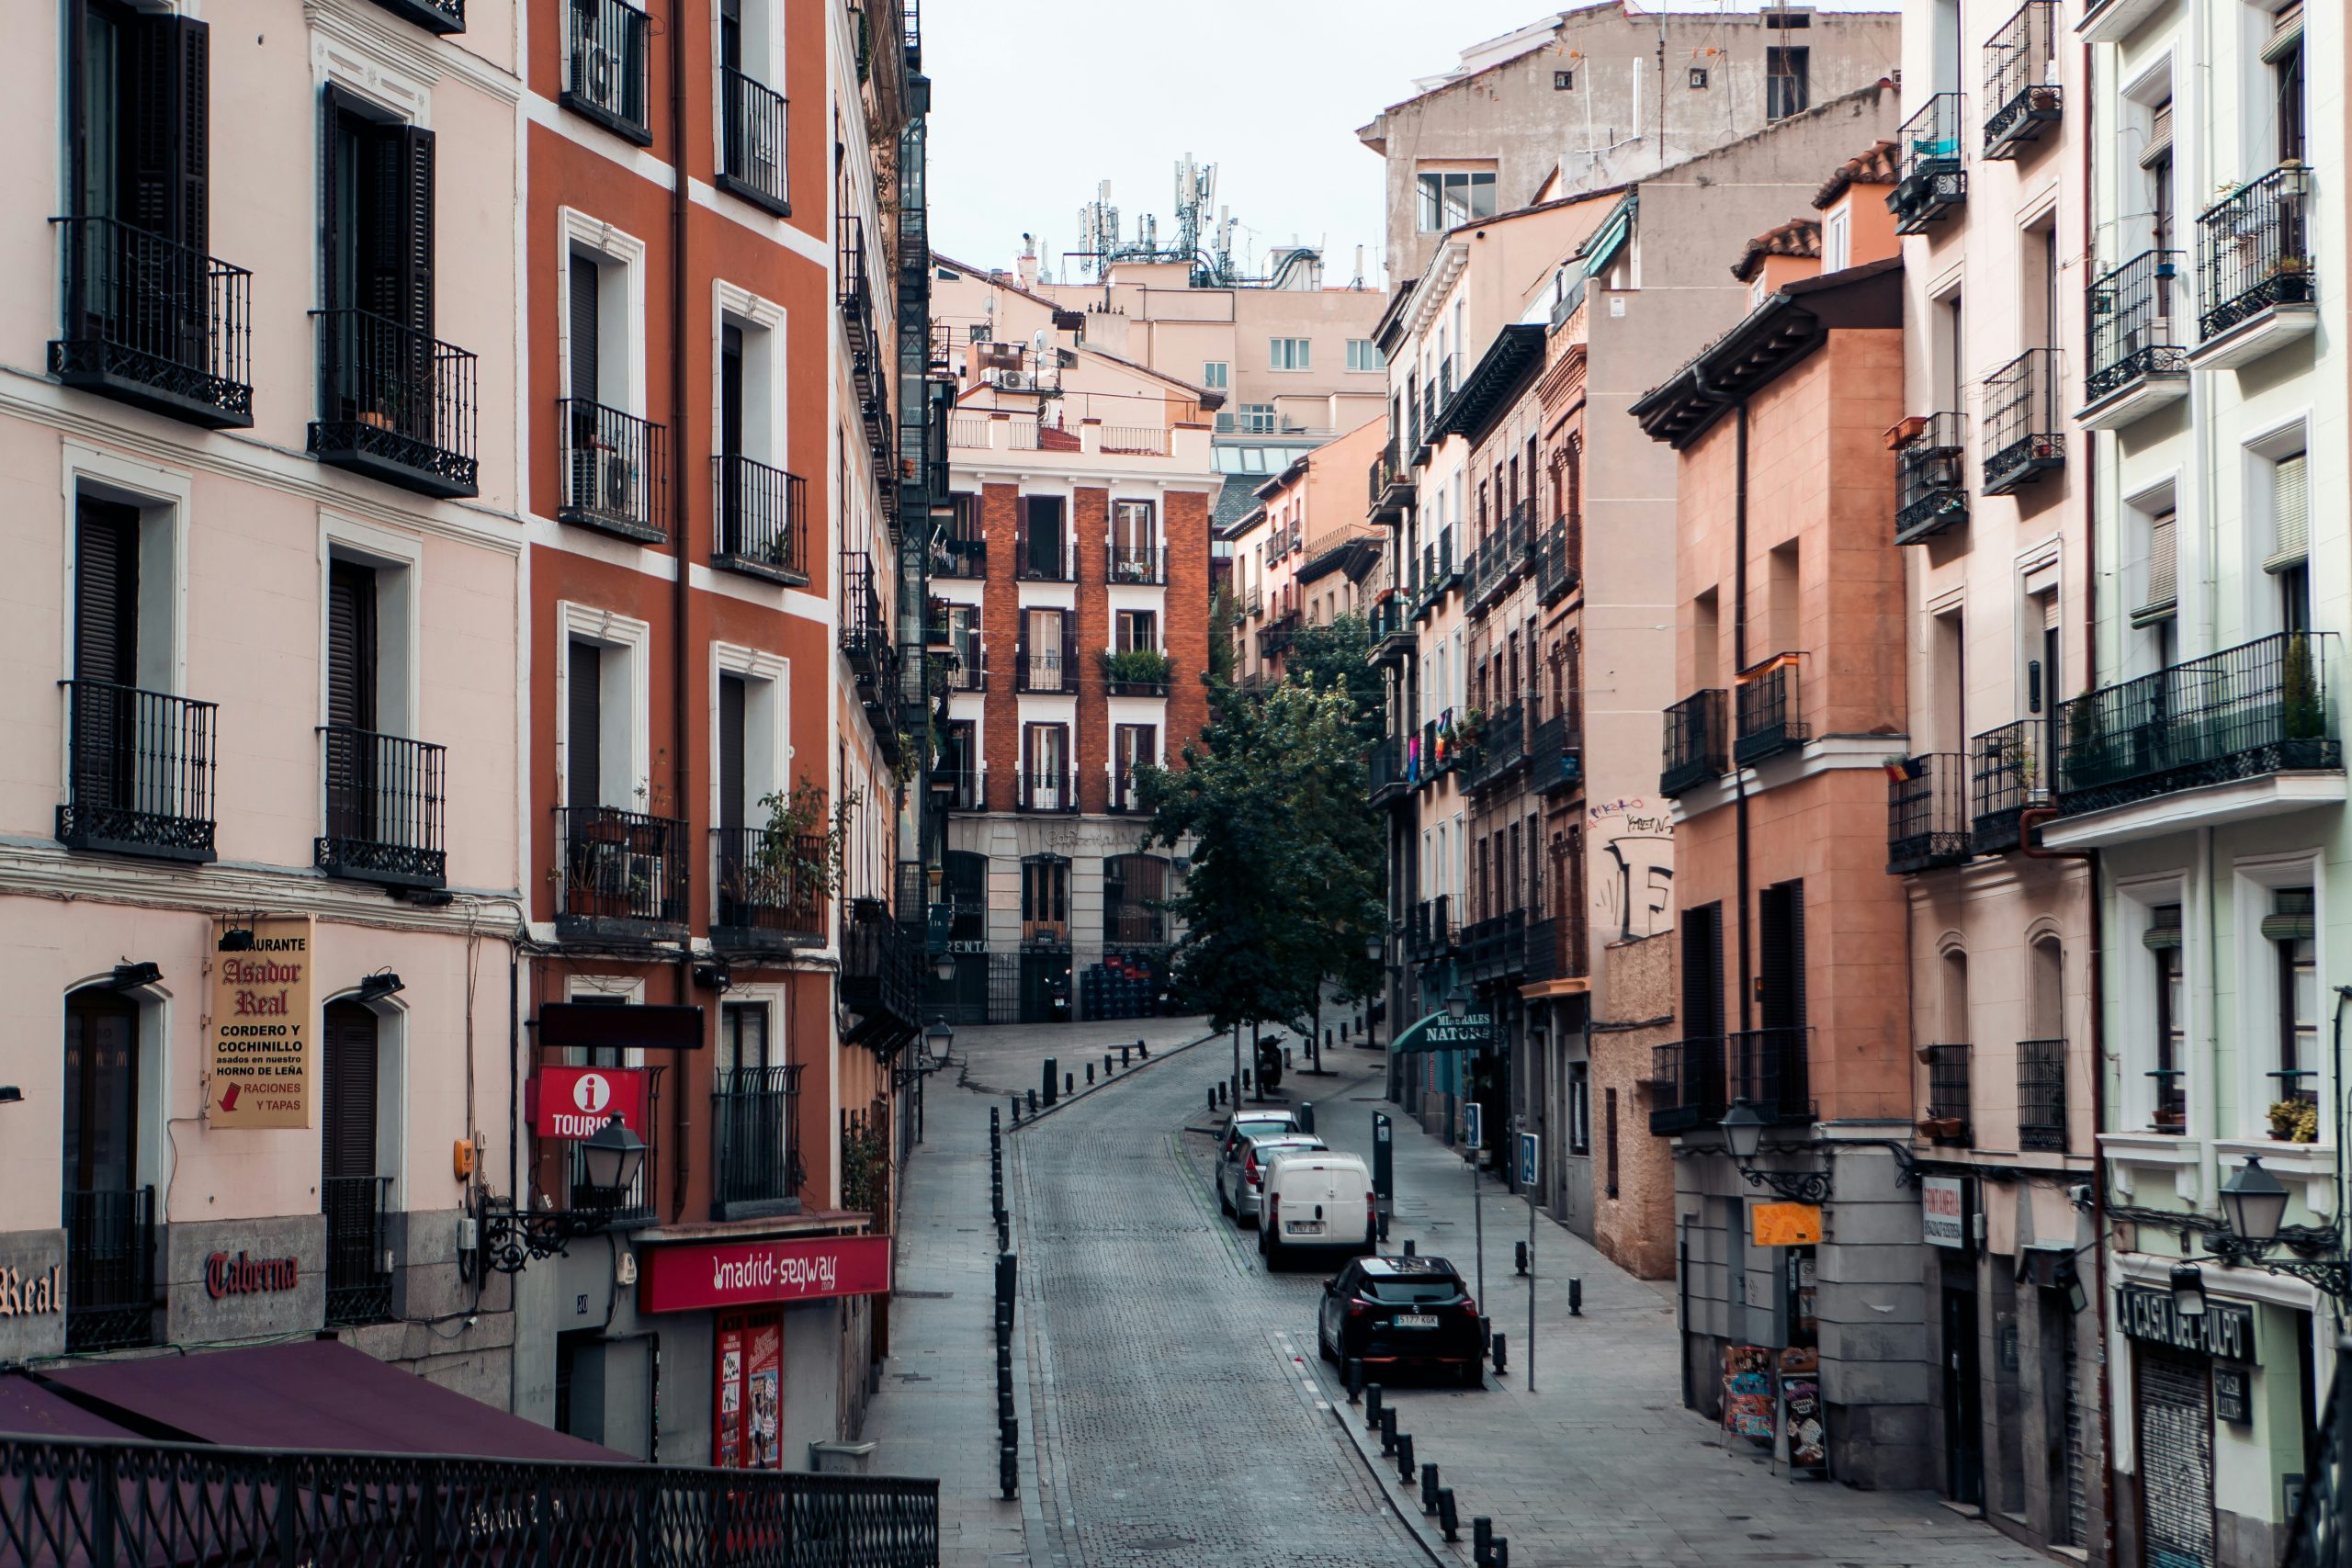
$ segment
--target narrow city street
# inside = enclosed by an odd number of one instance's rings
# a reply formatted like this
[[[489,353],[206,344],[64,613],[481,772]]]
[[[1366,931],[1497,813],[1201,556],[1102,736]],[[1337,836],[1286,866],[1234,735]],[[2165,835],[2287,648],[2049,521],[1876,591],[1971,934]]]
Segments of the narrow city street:
[[[891,1359],[868,1425],[879,1468],[942,1475],[943,1562],[1379,1564],[1468,1561],[1469,1519],[1487,1515],[1520,1564],[1817,1564],[1831,1568],[1967,1568],[2047,1561],[1926,1495],[1873,1493],[1788,1477],[1679,1404],[1671,1285],[1634,1280],[1550,1221],[1537,1224],[1535,1394],[1526,1390],[1528,1284],[1513,1273],[1513,1244],[1528,1237],[1526,1207],[1492,1181],[1485,1187],[1486,1309],[1509,1337],[1509,1371],[1479,1393],[1432,1385],[1393,1389],[1400,1427],[1458,1494],[1464,1541],[1448,1549],[1394,1476],[1315,1350],[1314,1309],[1323,1270],[1266,1275],[1250,1235],[1220,1215],[1210,1181],[1208,1089],[1231,1065],[1222,1038],[1172,1051],[1196,1035],[1173,1024],[959,1031],[956,1071],[933,1083],[925,1144],[912,1160]],[[1022,1393],[1023,1498],[996,1500],[988,1281],[987,1112],[1007,1090],[1035,1084],[1045,1054],[1077,1070],[1122,1028],[1155,1039],[1153,1060],[1007,1137],[1007,1172],[1023,1279],[1016,1378]],[[1399,1120],[1396,1247],[1408,1239],[1476,1274],[1471,1179],[1456,1153]],[[1368,1154],[1382,1058],[1342,1048],[1329,1054],[1330,1076],[1289,1075],[1283,1100],[1317,1103],[1318,1131],[1336,1146]],[[1569,1278],[1582,1282],[1582,1315],[1567,1313]]]

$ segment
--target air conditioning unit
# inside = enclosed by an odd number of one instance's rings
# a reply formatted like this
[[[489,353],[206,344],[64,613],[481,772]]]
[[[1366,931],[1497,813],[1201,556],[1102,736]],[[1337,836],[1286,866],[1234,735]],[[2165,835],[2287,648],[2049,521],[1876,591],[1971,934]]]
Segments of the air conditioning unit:
[[[991,384],[1002,390],[1025,392],[1035,390],[1036,386],[1035,378],[1026,370],[1008,369],[995,372]]]
[[[638,474],[635,463],[625,455],[609,447],[596,446],[576,450],[573,457],[573,504],[586,510],[625,516],[637,515]]]
[[[625,112],[625,63],[620,52],[600,40],[592,39],[584,42],[575,53],[574,93],[588,103],[617,115]]]
[[[763,121],[744,127],[746,174],[752,182],[764,190],[781,190],[783,186],[781,137],[774,127]]]

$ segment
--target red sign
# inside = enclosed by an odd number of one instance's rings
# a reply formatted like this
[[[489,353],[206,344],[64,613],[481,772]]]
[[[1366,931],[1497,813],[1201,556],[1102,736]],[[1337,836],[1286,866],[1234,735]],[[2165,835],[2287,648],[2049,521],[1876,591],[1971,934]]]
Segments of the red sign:
[[[226,1253],[215,1252],[207,1258],[205,1280],[209,1295],[215,1300],[232,1294],[283,1292],[299,1288],[299,1260],[293,1258],[254,1259],[242,1250],[232,1258]]]
[[[596,1067],[544,1066],[532,1081],[531,1124],[541,1136],[562,1139],[585,1139],[615,1117],[641,1138],[648,1136],[644,1069]]]
[[[672,1312],[888,1292],[892,1283],[891,1239],[887,1235],[812,1238],[783,1238],[743,1242],[651,1247],[642,1257],[638,1302],[640,1312]]]
[[[719,1468],[780,1470],[780,1374],[782,1324],[780,1314],[774,1308],[757,1311],[728,1313],[719,1317],[714,1355],[715,1389],[713,1463]]]

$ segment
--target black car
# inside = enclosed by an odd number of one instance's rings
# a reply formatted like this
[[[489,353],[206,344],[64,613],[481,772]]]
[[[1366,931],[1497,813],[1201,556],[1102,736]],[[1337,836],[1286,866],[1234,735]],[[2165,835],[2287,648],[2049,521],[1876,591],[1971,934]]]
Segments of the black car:
[[[1431,1256],[1370,1257],[1351,1263],[1326,1284],[1318,1315],[1318,1348],[1326,1359],[1340,1363],[1357,1358],[1368,1367],[1440,1367],[1452,1369],[1466,1386],[1483,1386],[1483,1338],[1476,1304],[1458,1273],[1444,1258]]]

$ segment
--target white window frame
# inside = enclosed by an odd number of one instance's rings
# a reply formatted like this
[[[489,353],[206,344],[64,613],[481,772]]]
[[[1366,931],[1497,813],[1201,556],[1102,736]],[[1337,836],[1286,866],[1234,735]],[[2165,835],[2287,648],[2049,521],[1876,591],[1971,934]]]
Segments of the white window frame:
[[[411,1044],[408,1010],[397,997],[362,998],[356,987],[325,997],[321,1007],[338,1001],[356,1002],[378,1020],[376,1175],[390,1179],[388,1212],[405,1213],[408,1179],[409,1055]]]
[[[570,397],[571,359],[571,261],[577,254],[594,261],[599,271],[598,401],[632,417],[648,417],[645,281],[647,248],[645,242],[574,208],[558,209],[559,239],[556,286],[559,397]]]
[[[2244,598],[2242,623],[2250,637],[2283,631],[2276,577],[2265,569],[2265,561],[2278,549],[2277,466],[2281,457],[2305,455],[2307,530],[2311,529],[2314,508],[2309,489],[2314,470],[2310,461],[2310,412],[2300,411],[2242,441],[2240,451],[2243,558],[2245,570],[2239,573]],[[2315,577],[2310,582],[2315,609],[2321,585]],[[2307,547],[2305,564],[2308,572],[2312,556]]]
[[[174,1118],[166,1098],[175,1087],[173,995],[160,983],[121,990],[121,998],[136,1006],[138,1017],[138,1096],[133,1160],[135,1184],[154,1186],[167,1195],[175,1170],[176,1148],[168,1129]],[[62,1050],[65,998],[76,991],[111,983],[114,971],[108,969],[68,980],[57,993],[53,1039]]]
[[[563,600],[557,604],[555,658],[555,771],[559,801],[568,776],[570,644],[581,640],[626,656],[621,660],[605,660],[601,694],[604,753],[600,761],[600,803],[619,810],[650,810],[650,624],[619,613]],[[616,727],[616,697],[625,710]],[[617,728],[623,745],[613,745]]]
[[[1230,361],[1210,360],[1204,362],[1203,387],[1208,389],[1227,389],[1230,383]]]
[[[376,573],[378,729],[382,733],[419,739],[423,734],[421,658],[421,597],[423,539],[331,513],[321,513],[319,546],[318,724],[327,724],[327,606],[329,574],[337,559],[368,568]]]
[[[1385,374],[1388,365],[1380,353],[1376,342],[1368,338],[1350,338],[1347,342],[1347,369],[1352,373],[1372,373]]]
[[[747,449],[741,456],[786,471],[789,379],[783,372],[788,351],[786,308],[721,278],[713,282],[713,318],[710,340],[711,387],[710,424],[712,451],[716,452],[723,403],[721,361],[724,327],[733,324],[745,333],[745,426]],[[757,341],[757,397],[754,393],[754,337]]]
[[[707,820],[716,825],[722,817],[719,757],[721,739],[717,719],[721,676],[734,674],[746,682],[744,756],[747,824],[760,798],[792,787],[791,764],[795,753],[789,740],[791,706],[790,660],[785,656],[727,642],[711,643],[707,696],[713,716],[707,763],[709,779]]]
[[[2312,888],[2315,929],[2320,934],[2313,943],[2321,1015],[2320,1076],[2312,1080],[2319,1099],[2321,1148],[2334,1145],[2333,1085],[2326,1076],[2325,1038],[2333,994],[2330,988],[2324,859],[2315,850],[2236,861],[2232,911],[2238,981],[2236,996],[2238,1127],[2216,1130],[2217,1136],[2268,1140],[2267,1107],[2280,1098],[2281,1081],[2267,1076],[2278,1067],[2278,998],[2277,947],[2258,929],[2278,888],[2308,886]]]
[[[743,36],[742,74],[782,96],[786,58],[786,30],[780,21],[781,0],[739,0]],[[712,107],[713,169],[725,168],[726,104],[722,58],[720,6],[713,3],[708,8],[711,71],[709,102]]]
[[[140,513],[139,682],[143,688],[176,694],[184,694],[187,664],[187,547],[193,514],[193,476],[68,440],[63,445],[61,489],[63,505],[59,671],[61,680],[73,678],[77,577],[73,535],[81,494],[137,507]],[[67,748],[60,743],[60,785],[66,784]],[[168,577],[160,592],[149,592],[158,572]]]
[[[1306,372],[1311,370],[1311,337],[1275,336],[1270,338],[1269,369],[1279,372]]]
[[[2212,998],[2199,983],[2209,933],[2203,929],[2199,906],[2185,874],[2176,873],[2118,886],[2115,946],[2123,973],[2116,1007],[2121,1037],[2114,1049],[2120,1075],[2119,1128],[2125,1133],[2179,1141],[2175,1146],[2186,1148],[2200,1134],[2204,1113],[2212,1102],[2211,1054],[2202,1048]],[[2143,941],[2157,907],[2177,903],[2182,909],[2181,974],[2186,1017],[2177,1021],[2182,1033],[2184,1124],[2178,1134],[2152,1133],[2156,1093],[2148,1074],[2154,1063],[2156,961]]]
[[[1826,215],[1823,229],[1822,250],[1822,272],[1828,273],[1845,270],[1851,266],[1851,213],[1849,206],[1841,202]]]

